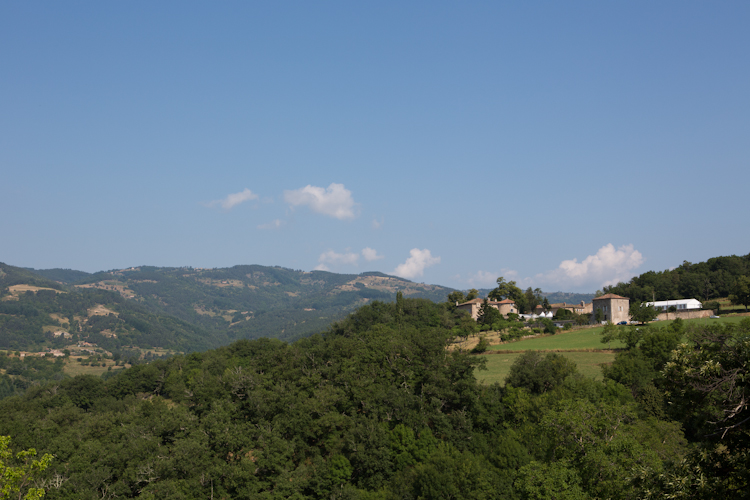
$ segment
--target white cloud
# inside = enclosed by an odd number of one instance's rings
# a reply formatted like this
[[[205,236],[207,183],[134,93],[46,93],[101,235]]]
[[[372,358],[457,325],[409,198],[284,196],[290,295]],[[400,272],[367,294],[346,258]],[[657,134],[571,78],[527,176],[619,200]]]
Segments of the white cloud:
[[[314,212],[330,216],[341,220],[348,219],[352,219],[356,216],[354,210],[356,205],[353,199],[350,191],[345,188],[343,184],[332,183],[326,189],[310,185],[304,187],[296,190],[284,190],[284,199],[293,208],[302,205],[307,205]]]
[[[617,250],[611,243],[600,248],[595,255],[590,255],[580,262],[576,259],[564,260],[556,270],[536,275],[532,280],[536,283],[540,282],[556,286],[567,287],[573,286],[577,287],[586,286],[594,288],[616,284],[621,281],[627,281],[635,275],[634,270],[641,266],[645,260],[639,251],[635,250],[633,244],[620,246]]]
[[[351,252],[342,253],[338,253],[332,250],[328,250],[320,255],[318,261],[319,263],[314,270],[321,270],[330,271],[328,264],[335,266],[344,265],[357,265],[359,258],[359,254]]]
[[[284,223],[285,222],[278,219],[276,219],[268,223],[264,224],[262,224],[257,226],[258,229],[276,229],[281,227]]]
[[[370,262],[375,260],[379,260],[384,258],[384,255],[379,255],[376,250],[368,247],[366,247],[361,252],[364,257],[366,261]]]
[[[224,209],[229,210],[235,206],[244,202],[254,200],[259,198],[257,194],[246,188],[243,191],[227,195],[224,199],[211,201],[206,206],[212,207],[218,205]]]
[[[408,279],[423,275],[424,269],[440,262],[441,258],[432,256],[430,250],[426,249],[422,250],[415,248],[410,251],[410,256],[404,263],[397,266],[393,273],[398,276]]]
[[[384,218],[379,219],[381,220],[375,219],[373,219],[372,224],[371,222],[372,228],[376,230],[381,228],[383,226],[384,222]]]

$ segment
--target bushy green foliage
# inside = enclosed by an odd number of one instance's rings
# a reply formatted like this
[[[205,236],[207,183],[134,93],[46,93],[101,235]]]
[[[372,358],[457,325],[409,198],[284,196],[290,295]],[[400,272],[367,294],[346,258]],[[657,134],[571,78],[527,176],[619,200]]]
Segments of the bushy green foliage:
[[[750,302],[750,276],[742,275],[736,278],[729,295],[731,302],[736,305],[744,305],[747,312]]]
[[[135,366],[105,379],[80,377],[32,387],[22,396],[0,400],[0,434],[11,435],[18,449],[34,448],[57,457],[39,477],[50,499],[138,498],[475,498],[638,498],[696,494],[711,498],[701,480],[727,498],[743,498],[746,482],[747,433],[741,412],[723,425],[739,424],[722,440],[713,421],[729,407],[728,392],[703,393],[694,368],[719,360],[729,370],[737,369],[746,355],[741,343],[750,325],[738,324],[727,338],[692,336],[683,347],[684,325],[661,330],[613,329],[630,346],[612,367],[624,375],[597,381],[578,375],[574,366],[560,355],[528,352],[520,356],[505,387],[478,385],[474,376],[482,357],[445,349],[464,316],[444,304],[402,297],[393,303],[373,301],[321,333],[290,344],[274,339],[242,340],[212,351],[186,354]],[[632,360],[647,380],[636,393],[615,379],[625,380]],[[694,444],[689,446],[681,430],[684,425]],[[677,413],[661,404],[666,395]],[[702,371],[715,377],[724,372]]]
[[[543,354],[539,351],[526,351],[514,361],[511,371],[506,380],[506,384],[519,388],[524,388],[535,394],[539,394],[549,391],[563,382],[567,376],[576,373],[575,364],[560,354],[555,353]]]
[[[39,460],[35,459],[37,453],[34,448],[17,452],[14,457],[10,449],[11,436],[0,436],[0,498],[7,499],[16,498],[26,500],[39,500],[45,496],[44,488],[33,486],[34,480],[47,469],[53,458],[51,454],[44,454]]]
[[[479,311],[477,319],[477,323],[487,328],[488,329],[492,328],[493,324],[497,322],[502,321],[502,314],[495,308],[489,305],[488,299],[484,299]]]
[[[632,320],[644,324],[654,320],[658,316],[658,312],[655,307],[644,302],[634,301],[630,306],[629,312]]]
[[[472,350],[473,353],[481,353],[486,352],[490,345],[489,341],[484,336],[480,336],[479,342],[478,343]]]
[[[711,258],[704,262],[694,264],[686,261],[681,265],[673,269],[660,272],[650,271],[632,279],[627,283],[622,283],[604,288],[604,293],[612,293],[627,297],[634,301],[668,300],[686,298],[695,298],[704,301],[719,297],[727,297],[731,294],[736,281],[741,276],[750,276],[750,254],[743,256],[733,256]]]

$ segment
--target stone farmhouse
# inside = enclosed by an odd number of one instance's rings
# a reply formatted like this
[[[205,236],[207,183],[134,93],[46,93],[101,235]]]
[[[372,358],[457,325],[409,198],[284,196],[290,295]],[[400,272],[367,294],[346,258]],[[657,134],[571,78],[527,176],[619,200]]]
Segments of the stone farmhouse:
[[[592,302],[592,322],[596,321],[596,314],[598,310],[601,311],[601,315],[602,321],[607,322],[618,323],[622,321],[630,322],[629,307],[629,299],[621,296],[610,293],[594,298]]]
[[[576,314],[591,314],[593,309],[593,303],[586,304],[583,300],[579,304],[555,303],[550,305],[549,311],[551,311],[554,317],[559,309],[565,309],[572,312]],[[543,306],[537,305],[534,310],[534,313],[537,314],[544,312]]]
[[[488,305],[496,309],[505,317],[510,313],[518,314],[518,310],[513,300],[509,299],[507,299],[500,301],[489,300]],[[485,299],[476,298],[460,304],[456,302],[456,309],[463,310],[469,312],[474,320],[477,320],[480,309]]]

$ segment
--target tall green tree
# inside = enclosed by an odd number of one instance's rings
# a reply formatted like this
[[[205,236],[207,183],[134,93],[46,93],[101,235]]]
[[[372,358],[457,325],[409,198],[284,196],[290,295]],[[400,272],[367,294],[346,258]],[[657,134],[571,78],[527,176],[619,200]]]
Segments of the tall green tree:
[[[630,305],[629,311],[631,319],[640,323],[644,324],[654,320],[658,315],[658,311],[655,307],[644,302],[639,302],[637,301]]]
[[[454,306],[458,304],[462,303],[466,301],[465,296],[463,292],[459,290],[455,290],[449,293],[447,297],[447,301],[449,304]]]
[[[517,285],[515,281],[506,282],[502,276],[497,279],[497,287],[488,294],[489,299],[498,301],[506,299],[512,299],[516,304],[516,306],[520,312],[525,312],[527,308],[527,303],[525,293]]]
[[[747,312],[750,301],[750,277],[743,275],[737,278],[732,288],[732,292],[729,296],[732,303],[736,305],[744,305]]]
[[[479,311],[477,319],[478,324],[491,326],[496,322],[502,319],[501,313],[495,308],[490,305],[488,299],[484,299]]]
[[[526,306],[528,310],[533,312],[537,305],[541,304],[542,299],[541,294],[541,289],[537,288],[533,290],[529,286],[524,293],[526,300]]]
[[[673,498],[748,498],[750,489],[750,469],[747,464],[750,453],[750,378],[748,374],[748,361],[750,357],[750,317],[737,324],[708,324],[693,328],[688,334],[689,341],[678,345],[664,369],[668,399],[675,415],[681,419],[687,434],[700,443],[700,448],[690,455],[683,469],[675,471],[676,480],[665,486],[673,489],[675,484],[695,485],[692,491],[682,496],[674,495]],[[703,494],[695,495],[696,489]]]
[[[503,300],[508,298],[512,299],[514,295],[519,295],[523,293],[517,286],[515,281],[511,281],[507,282],[504,277],[501,276],[496,279],[497,286],[487,295],[491,300]]]

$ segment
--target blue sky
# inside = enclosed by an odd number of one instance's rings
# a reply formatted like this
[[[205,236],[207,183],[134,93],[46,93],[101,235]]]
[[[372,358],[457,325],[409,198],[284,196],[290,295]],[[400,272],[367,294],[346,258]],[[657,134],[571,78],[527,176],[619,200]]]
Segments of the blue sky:
[[[590,291],[644,272],[750,251],[747,223],[750,164],[750,7],[747,2],[136,2],[27,2],[0,3],[0,262],[36,268],[72,268],[91,272],[139,265],[213,267],[258,264],[351,273],[378,271],[457,288],[490,287],[499,275],[547,291]]]

